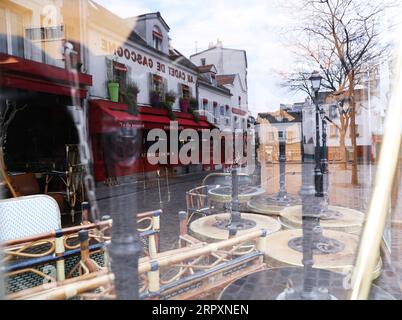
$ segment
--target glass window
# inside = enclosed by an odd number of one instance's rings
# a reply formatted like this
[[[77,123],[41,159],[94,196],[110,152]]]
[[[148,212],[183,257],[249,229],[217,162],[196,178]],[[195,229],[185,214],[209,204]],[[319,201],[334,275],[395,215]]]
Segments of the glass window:
[[[8,52],[7,43],[7,34],[6,17],[6,13],[4,9],[2,8],[0,8],[0,52],[6,53]]]
[[[186,85],[182,85],[182,98],[185,99],[190,99],[191,95],[190,93],[190,89],[189,86]]]
[[[154,26],[153,33],[153,47],[158,50],[161,50],[163,38],[163,36],[158,26]]]

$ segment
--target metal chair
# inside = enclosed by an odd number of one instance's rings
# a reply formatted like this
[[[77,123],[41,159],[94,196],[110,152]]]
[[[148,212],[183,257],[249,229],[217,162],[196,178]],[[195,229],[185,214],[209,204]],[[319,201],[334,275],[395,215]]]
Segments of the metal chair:
[[[52,197],[45,195],[34,195],[1,200],[0,201],[0,242],[18,239],[40,234],[56,230],[61,228],[61,219],[59,207],[57,203]]]
[[[84,188],[83,184],[84,170],[84,166],[80,163],[79,150],[78,145],[66,145],[66,167],[65,171],[53,171],[47,174],[45,178],[45,193],[48,193],[48,186],[50,182],[54,177],[58,177],[64,184],[66,189],[63,193],[68,204],[70,208],[70,214],[74,223],[75,209],[77,201],[84,201]]]

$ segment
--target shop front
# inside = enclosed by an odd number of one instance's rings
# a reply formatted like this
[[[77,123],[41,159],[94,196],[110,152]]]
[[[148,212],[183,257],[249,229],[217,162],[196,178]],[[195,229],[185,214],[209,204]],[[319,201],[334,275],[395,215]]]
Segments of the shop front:
[[[201,116],[197,123],[191,114],[180,112],[174,112],[175,122],[170,121],[167,110],[159,108],[151,108],[139,105],[137,115],[133,115],[128,112],[128,106],[125,104],[112,102],[108,100],[92,100],[90,104],[89,125],[93,149],[95,178],[97,182],[123,179],[140,178],[154,174],[159,171],[167,171],[173,174],[186,170],[180,161],[170,161],[178,152],[171,145],[172,126],[177,122],[177,140],[184,129],[195,129],[201,137],[201,129],[210,129],[216,128],[205,120],[207,119]],[[155,164],[150,163],[148,149],[158,140],[148,141],[147,137],[152,129],[161,129],[166,135],[166,155],[157,155],[167,157],[167,163]],[[186,141],[179,140],[177,144],[180,148]]]
[[[71,167],[79,164],[78,145],[78,135],[68,109],[72,104],[72,97],[73,93],[80,101],[86,99],[87,91],[92,84],[92,79],[90,75],[78,72],[78,90],[74,92],[71,89],[69,73],[62,68],[5,54],[0,52],[0,73],[2,128],[2,138],[4,154],[4,161],[1,165],[7,188],[8,195],[12,197],[57,192],[54,197],[57,201],[62,212],[74,209],[79,203],[78,198],[84,200],[83,190],[75,189],[72,195],[71,185],[67,185],[72,177]],[[77,186],[81,184],[77,180]]]

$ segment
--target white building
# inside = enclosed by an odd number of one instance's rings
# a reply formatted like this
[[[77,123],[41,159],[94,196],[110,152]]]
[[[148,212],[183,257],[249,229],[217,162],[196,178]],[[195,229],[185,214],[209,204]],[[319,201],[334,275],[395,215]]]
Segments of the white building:
[[[199,66],[198,69],[200,74],[198,80],[198,92],[199,110],[200,114],[205,115],[210,123],[212,123],[218,127],[222,132],[226,129],[231,129],[231,109],[230,107],[232,95],[228,88],[218,83],[217,68],[213,65],[207,65],[203,66]]]
[[[242,50],[223,48],[222,44],[219,40],[216,45],[210,45],[210,48],[201,52],[191,55],[190,59],[195,65],[202,66],[214,65],[216,70],[216,78],[217,84],[227,88],[231,91],[231,96],[228,113],[226,109],[221,114],[224,118],[225,129],[237,130],[245,131],[247,129],[248,107],[247,66],[248,68],[246,52]],[[230,124],[228,124],[227,117],[230,117]]]
[[[177,98],[172,109],[180,111],[179,99],[194,97],[196,93],[197,69],[191,62],[170,46],[169,27],[163,19],[159,12],[147,14],[127,19],[123,19],[106,10],[97,4],[96,7],[90,6],[90,13],[88,19],[89,67],[89,73],[93,75],[94,85],[91,91],[91,98],[107,99],[108,95],[106,84],[111,77],[116,78],[123,87],[128,80],[134,81],[139,86],[138,105],[151,106],[150,91],[159,91],[163,95],[170,91],[176,92]]]

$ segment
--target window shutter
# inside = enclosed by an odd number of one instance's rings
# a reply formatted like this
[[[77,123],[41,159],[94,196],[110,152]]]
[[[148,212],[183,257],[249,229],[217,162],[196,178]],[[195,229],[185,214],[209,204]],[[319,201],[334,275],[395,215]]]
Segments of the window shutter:
[[[193,94],[193,88],[189,86],[188,85],[189,90],[189,94],[190,98],[194,97]]]
[[[127,70],[127,75],[126,77],[127,83],[132,82],[134,81],[132,75],[132,67],[131,67],[127,65],[126,64]]]
[[[178,97],[181,98],[183,97],[182,84],[180,83],[178,83],[178,92],[177,90],[178,94]]]
[[[168,83],[166,78],[162,78],[163,80],[163,91],[162,93],[164,99],[165,97],[165,96],[168,91]]]
[[[107,81],[111,81],[114,80],[114,73],[113,66],[113,62],[110,58],[106,57],[106,71]]]
[[[153,90],[154,90],[153,77],[153,75],[150,71],[149,76],[149,92]]]

